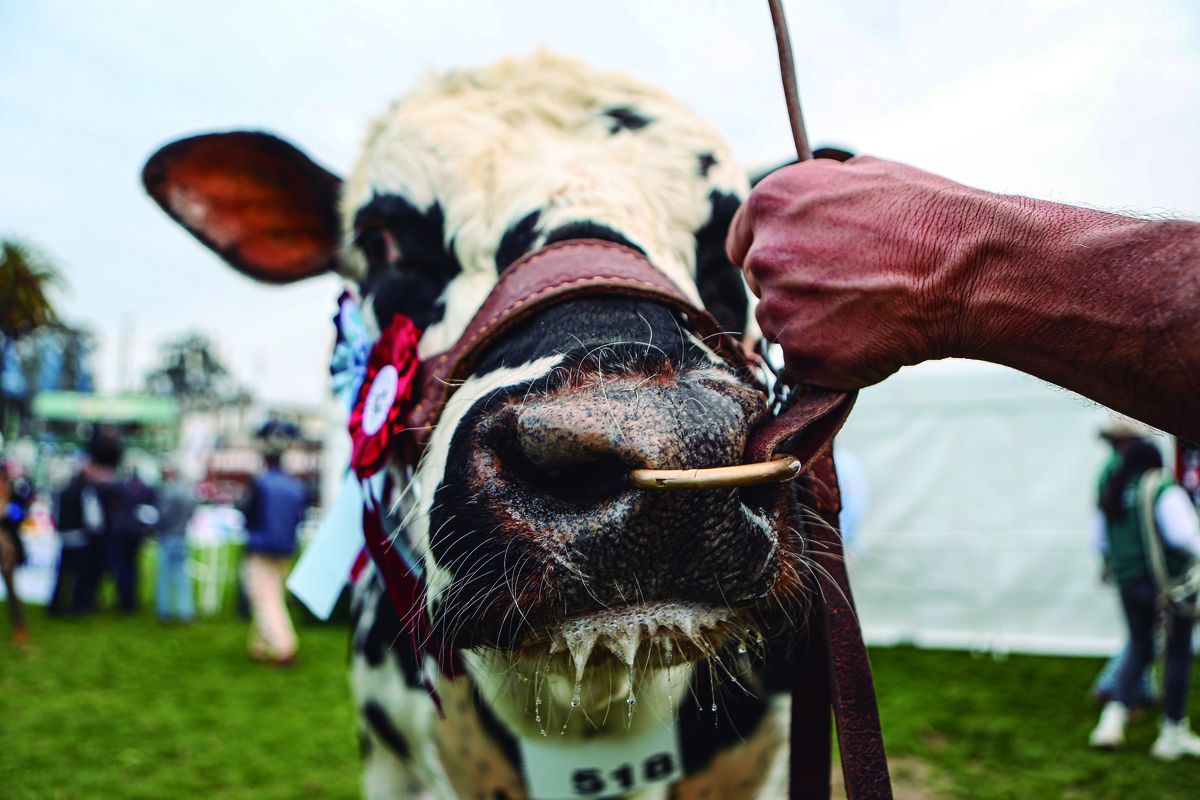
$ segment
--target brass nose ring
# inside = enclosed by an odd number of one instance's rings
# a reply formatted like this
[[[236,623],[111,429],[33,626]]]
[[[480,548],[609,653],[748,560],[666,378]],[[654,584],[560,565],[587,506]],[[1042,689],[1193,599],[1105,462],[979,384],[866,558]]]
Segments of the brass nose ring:
[[[729,488],[786,482],[798,476],[802,467],[800,460],[792,456],[785,456],[771,461],[721,467],[675,470],[635,469],[630,472],[631,481],[640,488],[655,490],[710,489]]]

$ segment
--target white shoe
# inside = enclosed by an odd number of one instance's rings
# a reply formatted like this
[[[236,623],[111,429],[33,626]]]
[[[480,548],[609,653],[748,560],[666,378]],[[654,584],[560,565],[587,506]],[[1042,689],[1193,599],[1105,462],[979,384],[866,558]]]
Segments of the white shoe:
[[[1128,716],[1128,712],[1125,706],[1118,702],[1113,701],[1106,704],[1102,711],[1098,723],[1090,735],[1089,743],[1092,747],[1106,749],[1114,749],[1124,743],[1124,730]]]
[[[1160,732],[1151,750],[1151,755],[1159,760],[1174,761],[1185,755],[1196,756],[1200,757],[1200,737],[1191,731],[1186,719],[1176,723],[1164,719],[1161,726]]]

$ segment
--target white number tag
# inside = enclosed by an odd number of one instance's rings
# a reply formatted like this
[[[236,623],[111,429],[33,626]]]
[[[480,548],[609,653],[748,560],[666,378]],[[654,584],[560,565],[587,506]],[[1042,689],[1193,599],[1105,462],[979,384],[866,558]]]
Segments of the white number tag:
[[[584,741],[556,740],[554,735],[541,739],[520,739],[527,787],[532,800],[574,800],[578,798],[599,798],[630,793],[654,784],[673,782],[683,774],[677,731],[673,721],[642,733],[604,737]]]

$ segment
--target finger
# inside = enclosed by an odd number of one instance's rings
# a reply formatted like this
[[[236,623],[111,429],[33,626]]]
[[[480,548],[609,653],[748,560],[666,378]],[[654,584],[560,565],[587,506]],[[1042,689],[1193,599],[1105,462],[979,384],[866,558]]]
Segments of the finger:
[[[726,240],[726,253],[733,264],[740,267],[743,265],[753,239],[753,227],[748,209],[748,203],[743,202],[736,211],[729,228]]]

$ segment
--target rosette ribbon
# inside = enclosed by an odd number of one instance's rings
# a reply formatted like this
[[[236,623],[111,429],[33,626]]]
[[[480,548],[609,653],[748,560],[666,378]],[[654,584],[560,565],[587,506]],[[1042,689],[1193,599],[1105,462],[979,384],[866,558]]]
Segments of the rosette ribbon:
[[[420,362],[418,348],[421,332],[408,316],[397,314],[375,343],[368,356],[365,370],[348,423],[352,444],[351,466],[360,480],[365,480],[382,469],[398,436],[403,430],[403,418],[413,398],[413,390]]]
[[[360,302],[352,291],[348,290],[343,292],[338,301],[338,310],[333,319],[336,331],[336,339],[330,363],[333,393],[342,403],[348,412],[352,411],[367,371],[368,357],[374,342],[363,320]]]

